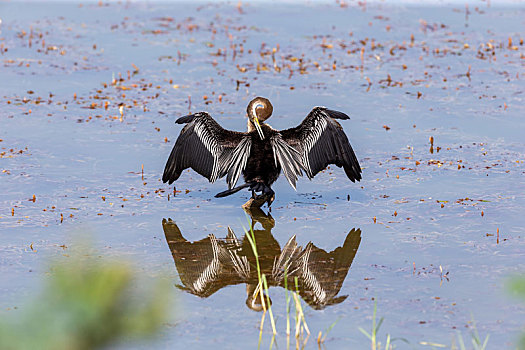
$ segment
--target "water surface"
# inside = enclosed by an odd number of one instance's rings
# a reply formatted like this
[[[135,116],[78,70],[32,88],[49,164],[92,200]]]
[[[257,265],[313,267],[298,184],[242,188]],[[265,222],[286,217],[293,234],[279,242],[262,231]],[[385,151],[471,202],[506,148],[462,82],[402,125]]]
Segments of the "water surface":
[[[187,278],[162,228],[170,217],[188,243],[227,238],[229,226],[242,246],[244,231],[252,219],[239,207],[250,197],[248,191],[217,200],[212,195],[227,188],[223,181],[212,184],[190,170],[171,187],[160,182],[164,163],[181,128],[173,123],[177,116],[206,109],[226,128],[243,131],[248,100],[258,95],[270,98],[275,108],[270,124],[278,129],[296,126],[316,104],[346,112],[352,119],[342,123],[363,168],[363,181],[353,185],[340,168],[332,167],[311,181],[301,179],[295,192],[282,177],[274,186],[277,196],[271,211],[271,230],[255,220],[262,250],[268,249],[268,269],[293,235],[303,251],[311,242],[328,263],[330,253],[342,248],[350,232],[360,232],[360,243],[342,258],[345,270],[351,254],[355,254],[343,278],[334,283],[333,302],[320,306],[302,294],[308,325],[313,334],[306,347],[315,349],[317,334],[339,320],[325,341],[326,348],[370,347],[357,327],[370,328],[374,299],[378,301],[378,315],[386,317],[380,335],[406,338],[412,346],[424,348],[422,341],[449,344],[457,329],[468,335],[473,317],[482,336],[490,334],[490,348],[512,348],[525,321],[525,309],[504,290],[508,276],[524,272],[524,150],[525,111],[523,82],[525,9],[522,5],[503,7],[485,3],[439,7],[347,3],[287,4],[83,3],[39,3],[1,2],[0,7],[0,155],[0,308],[8,315],[39,287],[47,272],[47,259],[67,254],[76,232],[95,235],[102,254],[134,260],[145,274],[171,280],[177,305],[158,342],[158,347],[232,348],[257,346],[261,313],[246,307],[248,282],[228,283],[210,294],[187,293]],[[276,344],[285,346],[285,289],[277,283],[269,290],[279,333]],[[262,347],[270,346],[271,326],[266,323]]]

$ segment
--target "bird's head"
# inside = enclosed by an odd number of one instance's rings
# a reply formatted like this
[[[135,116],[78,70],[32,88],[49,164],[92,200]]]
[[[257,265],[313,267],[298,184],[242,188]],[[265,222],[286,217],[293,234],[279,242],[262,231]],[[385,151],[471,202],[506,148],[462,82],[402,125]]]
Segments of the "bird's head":
[[[263,293],[262,288],[262,283],[256,284],[252,284],[248,283],[246,287],[247,297],[246,301],[246,305],[251,309],[258,312],[265,310],[261,302],[261,295],[258,293]],[[263,298],[265,299],[266,307],[267,308],[271,307],[272,302],[268,295],[263,294]]]
[[[250,121],[256,129],[261,139],[264,139],[264,135],[260,124],[267,120],[271,116],[273,111],[273,107],[269,100],[265,98],[261,97],[255,97],[248,105],[247,110],[247,114]]]

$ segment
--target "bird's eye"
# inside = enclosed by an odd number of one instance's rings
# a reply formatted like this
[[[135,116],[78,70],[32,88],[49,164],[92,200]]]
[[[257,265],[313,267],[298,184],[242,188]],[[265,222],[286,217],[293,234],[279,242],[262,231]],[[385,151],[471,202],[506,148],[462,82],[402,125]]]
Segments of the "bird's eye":
[[[257,104],[255,108],[258,109],[256,108],[261,108],[265,107],[261,104]]]

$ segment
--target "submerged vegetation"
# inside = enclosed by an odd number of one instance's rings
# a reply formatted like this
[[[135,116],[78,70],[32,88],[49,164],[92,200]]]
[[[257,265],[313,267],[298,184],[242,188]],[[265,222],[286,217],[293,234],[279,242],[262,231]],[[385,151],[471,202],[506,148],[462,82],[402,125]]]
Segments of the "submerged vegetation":
[[[136,271],[126,262],[101,258],[92,255],[84,256],[79,252],[52,264],[50,268],[50,274],[40,295],[31,302],[26,303],[17,311],[4,312],[0,320],[0,350],[29,350],[33,349],[52,350],[67,350],[72,349],[81,350],[100,349],[125,341],[138,340],[156,335],[167,318],[169,310],[169,289],[165,283],[155,281],[151,286],[143,287],[152,282],[138,278]]]

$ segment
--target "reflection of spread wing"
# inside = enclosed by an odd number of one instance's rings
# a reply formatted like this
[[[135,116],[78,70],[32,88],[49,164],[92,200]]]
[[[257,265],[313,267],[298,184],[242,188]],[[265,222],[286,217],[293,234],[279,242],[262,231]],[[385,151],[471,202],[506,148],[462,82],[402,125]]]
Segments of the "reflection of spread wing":
[[[250,271],[250,265],[246,256],[247,255],[240,254],[242,250],[242,242],[238,240],[232,229],[228,226],[228,234],[225,241],[228,248],[222,251],[222,259],[226,265],[231,265],[236,272],[237,272],[238,276],[242,277],[245,281],[249,279]]]
[[[297,270],[299,266],[292,266],[295,260],[297,259],[301,252],[302,247],[297,245],[296,241],[296,237],[295,235],[290,238],[281,251],[280,255],[275,259],[274,264],[272,270],[272,277],[276,283],[280,284],[286,276],[293,276]]]
[[[342,247],[338,247],[333,251],[329,253],[317,247],[310,242],[291,265],[290,270],[294,272],[289,275],[288,284],[294,289],[294,277],[298,276],[299,293],[304,300],[314,309],[321,309],[328,305],[336,304],[345,300],[347,296],[337,296],[340,290],[360,244],[361,238],[361,233],[360,229],[352,229],[346,238]]]
[[[172,253],[173,258],[183,286],[179,288],[201,297],[208,297],[220,289],[228,285],[238,284],[244,282],[245,274],[249,272],[249,266],[245,257],[239,257],[237,253],[239,249],[239,242],[231,230],[227,237],[226,241],[220,241],[211,234],[207,237],[199,241],[193,242],[188,242],[182,235],[176,224],[170,219],[167,221],[163,219],[163,227],[167,242]]]

